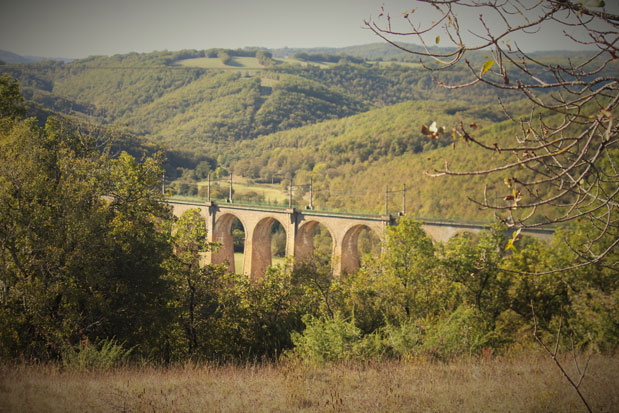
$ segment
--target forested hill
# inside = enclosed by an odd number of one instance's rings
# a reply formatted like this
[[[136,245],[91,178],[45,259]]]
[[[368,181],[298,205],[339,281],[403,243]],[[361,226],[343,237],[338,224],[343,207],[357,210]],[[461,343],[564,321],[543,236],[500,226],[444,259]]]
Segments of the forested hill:
[[[168,179],[190,181],[200,179],[190,172],[200,165],[202,171],[228,170],[248,178],[263,178],[269,174],[302,180],[312,174],[317,182],[317,199],[329,207],[375,209],[381,202],[375,184],[389,182],[388,176],[409,177],[420,193],[436,193],[428,189],[437,182],[422,182],[422,164],[451,143],[450,138],[433,142],[420,134],[421,125],[436,121],[449,127],[458,121],[483,125],[482,134],[492,125],[506,118],[495,103],[499,93],[502,100],[521,110],[513,95],[482,87],[456,92],[438,87],[431,77],[452,83],[465,79],[465,69],[457,68],[436,74],[384,45],[369,45],[345,49],[277,50],[187,50],[91,57],[66,63],[55,61],[0,65],[0,73],[7,73],[20,82],[23,94],[41,118],[53,113],[103,126],[122,137],[119,146],[136,153],[163,148],[171,161],[167,169]],[[424,203],[408,209],[426,215],[484,218],[478,212],[461,208],[462,202]],[[585,57],[574,53],[556,53],[545,58],[558,59]],[[468,194],[453,186],[453,199],[464,199]],[[472,65],[482,66],[485,56],[473,56]],[[357,194],[372,193],[359,199],[349,196],[353,185]],[[482,156],[472,155],[475,162],[487,162]]]
[[[340,118],[372,109],[413,99],[464,100],[477,104],[494,102],[495,92],[491,90],[478,90],[457,95],[438,88],[432,80],[432,74],[416,63],[367,60],[339,55],[300,53],[284,59],[274,58],[264,50],[235,51],[231,50],[184,51],[90,57],[67,63],[49,61],[36,63],[0,65],[0,72],[6,72],[18,79],[26,98],[58,113],[92,119],[96,122],[116,126],[170,147],[195,152],[213,149],[212,142],[245,140],[261,135],[336,118]],[[454,70],[444,74],[442,80],[455,81],[463,77],[463,72]],[[373,55],[374,46],[368,49],[368,55]]]
[[[433,141],[421,133],[421,127],[435,121],[440,125],[475,124],[474,136],[489,145],[506,143],[518,132],[518,126],[507,117],[499,105],[472,106],[462,101],[447,102],[433,101],[408,101],[345,118],[276,133],[237,143],[230,150],[229,160],[235,174],[251,178],[276,176],[293,178],[295,183],[302,184],[312,179],[314,203],[321,209],[384,213],[384,189],[399,190],[407,186],[406,212],[417,217],[491,221],[494,213],[480,208],[468,201],[469,197],[481,199],[485,184],[489,195],[500,203],[509,192],[503,181],[506,176],[500,174],[462,179],[451,177],[432,178],[425,173],[444,168],[446,162],[455,170],[474,170],[484,166],[498,165],[514,156],[510,153],[489,153],[460,139],[454,141],[451,132]],[[389,213],[395,214],[402,210],[402,193],[391,196]],[[520,101],[505,106],[511,113],[526,113],[527,106]],[[519,175],[523,179],[530,177],[530,173],[523,169]],[[548,209],[540,212],[540,216],[554,213]],[[547,121],[555,121],[550,114]]]

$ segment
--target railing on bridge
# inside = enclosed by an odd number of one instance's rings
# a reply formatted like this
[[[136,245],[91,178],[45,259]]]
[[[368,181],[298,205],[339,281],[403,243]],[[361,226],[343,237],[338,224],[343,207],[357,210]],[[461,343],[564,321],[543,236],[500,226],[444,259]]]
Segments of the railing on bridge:
[[[386,219],[390,222],[395,222],[397,217],[403,216],[399,214],[395,216],[389,214],[385,215],[364,211],[318,208],[313,209],[299,208],[296,209],[308,215],[327,215],[347,217],[375,218]],[[419,216],[411,216],[409,217],[428,225],[444,225],[467,226],[489,229],[496,222],[491,220],[483,221],[477,221],[439,218],[435,217]],[[218,204],[216,199],[212,203],[226,207],[233,207],[270,210],[287,211],[294,208],[274,203],[264,203],[241,200],[231,203],[224,201]],[[179,198],[171,197],[166,199],[167,202],[176,202],[199,206],[204,206],[208,202],[204,199],[187,197]],[[527,232],[548,234],[554,233],[555,228],[551,226],[541,226],[539,227],[527,229]]]
[[[294,209],[301,210],[308,214],[313,213],[346,216],[352,216],[387,219],[391,223],[398,217],[406,215],[406,196],[407,188],[405,183],[401,189],[390,189],[389,185],[385,186],[384,199],[384,211],[382,215],[373,210],[355,210],[336,208],[327,208],[314,205],[313,198],[314,192],[312,178],[308,183],[294,184],[292,180],[288,186],[288,196],[287,203],[280,203],[252,201],[240,198],[234,199],[234,183],[232,174],[228,177],[220,179],[212,179],[209,173],[207,184],[207,197],[195,197],[169,198],[170,201],[174,201],[204,204],[213,202],[222,205],[236,206],[254,208],[285,210]],[[451,225],[489,228],[496,222],[492,220],[472,221],[464,219],[447,219],[439,217],[427,217],[412,217],[428,225]],[[228,185],[228,197],[224,199],[217,199],[211,198],[211,183],[224,182]],[[293,196],[293,188],[309,188],[309,202],[304,205],[296,205]],[[390,206],[390,194],[402,193],[401,210],[392,216],[389,212]],[[554,228],[550,226],[541,226],[535,228],[527,229],[527,232],[548,234],[554,232]]]

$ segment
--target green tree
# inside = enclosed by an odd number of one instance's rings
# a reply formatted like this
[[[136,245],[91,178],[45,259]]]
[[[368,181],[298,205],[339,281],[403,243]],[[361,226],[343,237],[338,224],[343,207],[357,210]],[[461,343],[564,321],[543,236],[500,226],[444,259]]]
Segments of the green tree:
[[[408,218],[401,218],[395,226],[387,227],[386,240],[381,258],[365,266],[342,282],[342,290],[340,301],[344,314],[354,317],[359,328],[366,334],[371,333],[387,325],[399,327],[418,322],[422,324],[427,320],[433,320],[454,309],[457,304],[457,289],[442,271],[436,249],[431,240],[421,227],[421,223]]]
[[[445,292],[449,291],[446,287],[447,281],[439,271],[439,263],[434,246],[431,239],[421,227],[421,223],[408,218],[399,219],[398,226],[389,227],[386,234],[385,251],[384,258],[381,262],[385,276],[399,281],[399,288],[394,288],[394,292],[400,291],[400,310],[404,310],[401,321],[417,318],[430,317],[437,314],[450,304]]]
[[[450,239],[444,247],[441,259],[441,266],[447,277],[453,282],[463,287],[460,294],[468,304],[474,306],[492,323],[508,305],[508,290],[510,286],[511,276],[499,271],[504,254],[505,237],[499,227],[495,227],[490,231],[485,231],[475,236],[469,233],[460,234]]]
[[[24,100],[20,93],[19,83],[6,74],[2,74],[0,77],[0,118],[8,118],[13,119],[18,118],[22,118],[25,114]]]
[[[200,214],[199,209],[192,209],[185,212],[173,225],[172,245],[174,246],[174,254],[166,261],[167,278],[173,281],[173,292],[170,304],[175,310],[175,320],[172,330],[166,337],[171,343],[171,350],[167,357],[195,356],[208,353],[208,336],[212,331],[209,324],[218,307],[216,286],[218,281],[224,274],[224,269],[218,266],[202,265],[202,258],[213,246],[207,240],[206,222]]]
[[[167,318],[165,302],[168,298],[168,284],[163,278],[162,262],[171,252],[168,235],[160,229],[161,222],[170,218],[170,210],[161,202],[160,181],[162,171],[160,159],[147,159],[140,163],[125,153],[114,160],[96,150],[96,140],[67,124],[51,117],[43,130],[33,120],[14,121],[0,131],[0,275],[2,311],[0,315],[0,339],[3,355],[41,358],[58,357],[66,342],[73,344],[85,338],[95,343],[100,338],[115,338],[131,347],[139,345],[142,352],[157,351],[158,335]]]

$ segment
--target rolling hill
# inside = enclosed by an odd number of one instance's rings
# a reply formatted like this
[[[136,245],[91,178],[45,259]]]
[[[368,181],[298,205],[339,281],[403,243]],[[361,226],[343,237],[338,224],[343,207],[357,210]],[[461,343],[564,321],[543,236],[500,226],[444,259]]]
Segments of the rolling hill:
[[[0,73],[6,73],[20,81],[22,92],[40,117],[54,114],[100,125],[118,135],[117,146],[140,154],[162,149],[168,153],[167,178],[194,187],[210,171],[215,174],[233,173],[251,179],[264,179],[270,177],[298,182],[314,179],[316,203],[326,208],[362,210],[375,213],[382,211],[385,186],[408,186],[407,211],[416,215],[450,218],[490,219],[486,211],[480,211],[465,200],[485,183],[474,179],[457,183],[444,179],[428,179],[423,172],[436,167],[446,158],[463,169],[493,162],[474,148],[451,149],[451,137],[431,141],[420,133],[421,125],[435,122],[450,127],[460,121],[482,125],[479,135],[488,140],[510,137],[515,131],[495,102],[498,96],[519,114],[526,110],[515,95],[483,87],[456,92],[439,88],[432,79],[433,74],[414,62],[404,60],[385,45],[368,45],[345,49],[265,50],[187,50],[91,57],[66,63],[50,61],[0,65]],[[455,82],[464,79],[465,70],[457,68],[438,74],[440,80]],[[558,60],[585,56],[572,53],[554,53],[545,58]],[[500,198],[502,176],[487,182]]]

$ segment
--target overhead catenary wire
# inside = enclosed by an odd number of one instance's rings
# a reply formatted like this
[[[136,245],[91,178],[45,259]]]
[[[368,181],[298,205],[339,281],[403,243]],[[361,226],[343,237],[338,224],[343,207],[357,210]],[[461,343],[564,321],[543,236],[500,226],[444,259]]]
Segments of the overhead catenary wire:
[[[293,196],[296,188],[309,188],[309,204],[306,208],[311,209],[315,208],[313,202],[316,194],[329,197],[336,197],[355,198],[366,197],[373,191],[349,191],[343,192],[335,191],[314,186],[313,180],[310,176],[310,181],[305,183],[297,184],[292,181],[288,188],[288,204],[291,208],[293,204]],[[211,202],[211,184],[223,182],[229,184],[229,192],[226,202],[233,203],[233,185],[246,185],[248,182],[240,181],[234,181],[231,175],[227,177],[214,179],[209,174],[207,177],[207,200]],[[406,195],[407,187],[404,183],[401,189],[386,189],[385,198],[391,194],[402,193],[402,207],[398,214],[402,215],[406,214]],[[254,183],[255,185],[273,185],[266,183]],[[385,214],[388,214],[388,203],[387,206]]]

